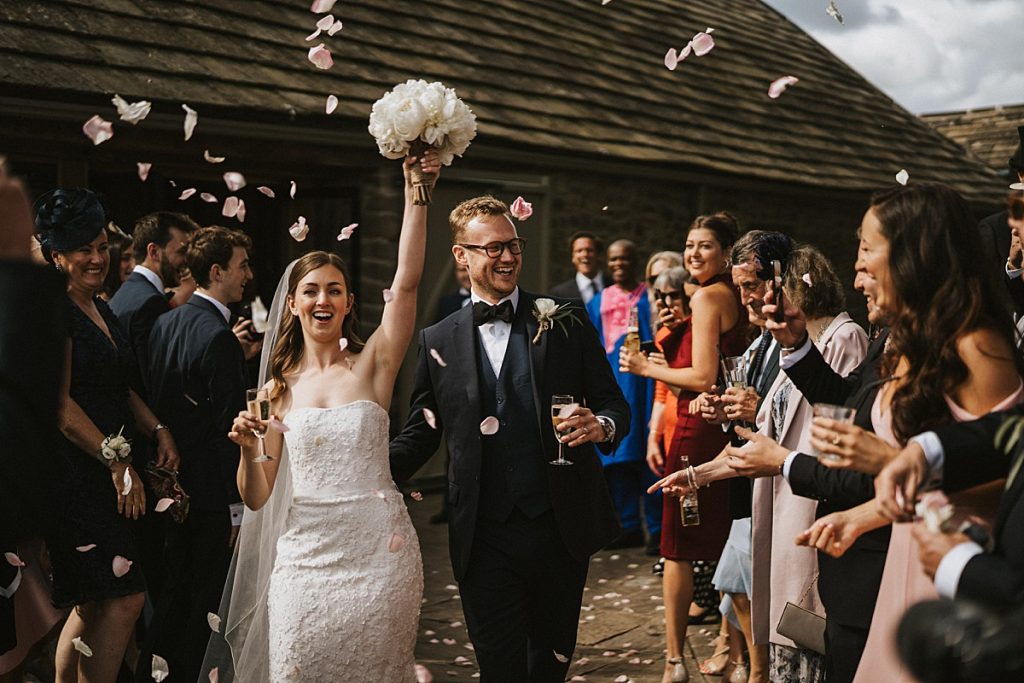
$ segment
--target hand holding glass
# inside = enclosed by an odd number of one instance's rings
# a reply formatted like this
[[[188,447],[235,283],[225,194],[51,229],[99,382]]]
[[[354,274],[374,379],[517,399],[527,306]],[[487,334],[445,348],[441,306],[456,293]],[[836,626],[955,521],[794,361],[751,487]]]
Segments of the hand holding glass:
[[[261,428],[253,432],[259,441],[259,455],[250,461],[255,462],[267,462],[273,459],[267,455],[264,441],[267,427],[270,417],[271,402],[269,397],[269,393],[266,389],[259,388],[246,390],[247,411],[254,415],[257,420],[261,422]]]
[[[579,405],[575,403],[571,395],[552,395],[551,400],[551,407],[552,425],[559,448],[558,458],[549,462],[550,465],[563,466],[573,465],[574,463],[564,458],[564,445],[561,437],[565,435],[557,429],[561,423],[571,417]]]
[[[855,408],[824,403],[815,403],[812,407],[812,412],[814,417],[822,417],[831,419],[848,424],[852,424],[856,414]],[[820,460],[825,460],[837,462],[843,459],[835,454],[826,453],[822,453],[815,448],[814,455]]]

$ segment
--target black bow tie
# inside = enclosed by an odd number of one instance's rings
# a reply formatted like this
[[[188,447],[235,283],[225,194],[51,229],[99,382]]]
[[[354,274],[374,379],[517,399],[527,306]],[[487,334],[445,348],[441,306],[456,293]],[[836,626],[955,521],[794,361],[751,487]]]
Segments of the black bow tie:
[[[475,302],[473,305],[473,317],[474,325],[478,326],[500,320],[510,324],[513,320],[514,314],[514,309],[511,301],[507,300],[497,305],[491,305],[482,301]]]

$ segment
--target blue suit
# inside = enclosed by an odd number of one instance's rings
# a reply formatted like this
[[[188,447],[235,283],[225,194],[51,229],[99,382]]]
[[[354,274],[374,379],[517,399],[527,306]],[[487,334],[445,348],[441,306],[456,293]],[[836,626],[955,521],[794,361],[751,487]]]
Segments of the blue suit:
[[[629,373],[619,371],[619,352],[625,340],[625,334],[616,341],[613,351],[606,355],[617,382],[631,410],[631,423],[630,432],[611,453],[600,455],[610,490],[625,533],[641,529],[640,512],[640,498],[644,500],[644,515],[648,532],[652,534],[660,532],[662,513],[661,493],[646,494],[646,489],[657,480],[646,464],[648,429],[653,402],[654,384],[652,380]],[[652,341],[652,329],[649,303],[645,290],[636,303],[640,338],[642,342]],[[601,303],[606,289],[596,294],[585,307],[603,345],[605,339],[601,317]]]

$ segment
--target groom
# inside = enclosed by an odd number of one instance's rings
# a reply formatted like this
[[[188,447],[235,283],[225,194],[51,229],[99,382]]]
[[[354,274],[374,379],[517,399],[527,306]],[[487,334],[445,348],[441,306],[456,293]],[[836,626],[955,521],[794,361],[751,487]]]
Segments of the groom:
[[[450,455],[447,492],[450,509],[450,555],[483,683],[563,682],[575,645],[583,589],[590,555],[617,537],[620,531],[595,447],[610,453],[629,429],[630,411],[612,374],[596,334],[582,309],[572,309],[571,318],[564,318],[539,335],[534,296],[517,288],[524,246],[503,202],[487,195],[460,203],[450,214],[455,262],[468,268],[473,303],[420,333],[418,366],[408,422],[390,446],[392,476],[399,481],[409,478],[437,449],[443,432]],[[569,394],[581,407],[560,426],[570,467],[549,465],[559,452],[551,427],[551,394]],[[497,432],[481,429],[484,419],[497,420]],[[436,430],[426,421],[425,409],[436,415]]]

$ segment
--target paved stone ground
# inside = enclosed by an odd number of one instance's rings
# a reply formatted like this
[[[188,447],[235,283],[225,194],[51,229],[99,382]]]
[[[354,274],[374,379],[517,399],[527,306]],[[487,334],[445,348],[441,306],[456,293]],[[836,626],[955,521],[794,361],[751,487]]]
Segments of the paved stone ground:
[[[651,573],[652,558],[645,556],[640,548],[621,551],[603,551],[592,559],[585,592],[577,647],[567,680],[599,682],[630,681],[634,683],[657,683],[661,681],[664,665],[661,578]],[[463,620],[461,605],[448,558],[446,526],[429,524],[428,518],[440,508],[440,494],[426,495],[420,503],[407,498],[412,518],[419,535],[425,566],[425,597],[416,652],[417,661],[430,669],[436,683],[478,679],[478,671]],[[712,654],[711,638],[717,633],[718,625],[690,627],[686,661],[693,682],[716,682],[722,679],[701,676],[697,663]]]

